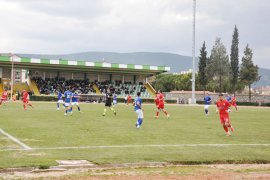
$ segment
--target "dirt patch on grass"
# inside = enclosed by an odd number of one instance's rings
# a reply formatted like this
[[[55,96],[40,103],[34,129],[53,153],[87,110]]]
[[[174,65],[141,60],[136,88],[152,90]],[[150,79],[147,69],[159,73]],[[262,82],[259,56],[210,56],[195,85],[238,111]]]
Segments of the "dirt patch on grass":
[[[45,178],[61,180],[72,180],[105,179],[112,179],[110,180],[118,179],[122,180],[130,179],[134,180],[141,179],[148,179],[152,180],[161,179],[185,179],[183,180],[192,179],[217,179],[221,180],[234,179],[255,179],[266,180],[270,179],[270,164],[229,164],[207,165],[182,165],[160,164],[152,165],[151,163],[148,167],[146,163],[139,165],[137,162],[135,165],[131,164],[127,165],[128,164],[110,165],[101,165],[89,168],[83,168],[63,169],[55,168],[50,170],[32,171],[8,171],[0,173],[0,177],[4,179],[38,179]]]

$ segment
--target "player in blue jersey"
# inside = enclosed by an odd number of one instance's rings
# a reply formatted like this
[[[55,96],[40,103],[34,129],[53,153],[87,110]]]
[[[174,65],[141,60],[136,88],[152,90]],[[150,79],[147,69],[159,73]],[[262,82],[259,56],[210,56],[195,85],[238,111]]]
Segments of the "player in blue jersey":
[[[118,95],[114,94],[113,99],[113,105],[115,106],[117,103],[117,96]]]
[[[143,115],[142,103],[142,99],[140,97],[141,93],[139,92],[137,92],[137,96],[134,101],[134,109],[138,117],[138,119],[136,124],[136,128],[140,128],[142,125],[144,116]]]
[[[210,98],[209,93],[206,94],[208,95],[204,97],[204,101],[205,105],[204,107],[205,111],[205,115],[208,116],[209,114],[209,107],[211,103],[211,96]]]
[[[64,115],[68,115],[66,114],[72,111],[70,111],[70,106],[72,95],[72,93],[69,89],[69,87],[65,92],[64,94],[65,98],[65,111]]]
[[[61,90],[58,90],[57,95],[58,100],[57,103],[57,110],[61,109],[60,108],[60,104],[61,104],[65,107],[63,99],[63,96]]]
[[[228,94],[227,93],[226,100],[231,104],[232,103],[232,99],[230,95]],[[231,112],[230,106],[228,109],[228,112]]]
[[[79,112],[82,112],[80,110],[79,101],[78,103],[79,96],[75,90],[72,94],[71,110],[71,114],[72,112],[73,106],[75,106],[76,105]]]

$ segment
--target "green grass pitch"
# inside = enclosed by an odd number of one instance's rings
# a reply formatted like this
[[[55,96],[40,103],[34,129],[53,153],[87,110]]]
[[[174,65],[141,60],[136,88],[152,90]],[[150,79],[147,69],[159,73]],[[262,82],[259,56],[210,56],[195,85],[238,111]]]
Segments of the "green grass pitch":
[[[154,119],[155,111],[155,105],[144,105],[144,120],[143,125],[140,129],[136,129],[135,125],[137,118],[132,106],[128,106],[121,104],[116,106],[117,115],[116,116],[109,110],[104,118],[102,115],[104,104],[81,104],[82,113],[78,113],[77,109],[74,108],[73,116],[64,116],[64,110],[56,111],[56,103],[43,103],[33,102],[35,108],[24,111],[21,103],[9,103],[5,106],[0,107],[1,116],[0,123],[0,128],[33,149],[23,151],[21,146],[0,133],[0,168],[13,167],[40,166],[45,166],[56,165],[55,160],[78,159],[85,159],[98,164],[111,163],[150,162],[171,162],[194,163],[229,162],[270,162],[270,109],[266,108],[240,107],[238,113],[234,112],[230,113],[231,122],[235,129],[235,133],[230,137],[226,137],[224,131],[219,122],[219,118],[215,111],[214,105],[210,109],[210,115],[206,118],[204,114],[203,106],[188,106],[168,105],[167,108],[171,115],[168,121],[162,113],[159,119]],[[231,144],[228,146],[218,146],[221,144]]]

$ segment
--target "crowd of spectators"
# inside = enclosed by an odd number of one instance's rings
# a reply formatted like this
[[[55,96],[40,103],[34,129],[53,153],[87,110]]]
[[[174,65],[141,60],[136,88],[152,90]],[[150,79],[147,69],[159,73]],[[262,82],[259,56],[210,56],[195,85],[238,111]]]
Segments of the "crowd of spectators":
[[[93,87],[93,83],[90,83],[88,79],[84,80],[66,80],[63,78],[46,78],[45,80],[41,78],[37,77],[39,78],[33,78],[37,85],[41,94],[47,94],[47,95],[51,94],[55,94],[57,90],[59,90],[63,92],[67,90],[69,87],[71,90],[75,90],[80,94],[91,94],[96,93]]]
[[[110,91],[117,95],[124,95],[133,94],[137,91],[144,92],[146,91],[146,89],[143,85],[143,83],[139,83],[139,90],[138,88],[137,90],[138,84],[134,84],[131,82],[127,81],[123,82],[121,80],[117,80],[113,82],[109,81],[97,82],[95,82],[99,89],[101,93],[105,93],[108,88],[110,89]]]
[[[106,90],[109,88],[111,92],[119,96],[124,95],[132,95],[136,93],[138,91],[142,92],[142,93],[146,91],[146,89],[143,85],[143,83],[135,84],[132,83],[127,81],[123,82],[121,80],[117,80],[112,82],[111,81],[107,81],[97,82],[99,81],[90,82],[88,79],[84,80],[66,80],[63,78],[46,78],[45,80],[39,77],[34,77],[36,78],[32,78],[36,83],[39,89],[41,95],[42,94],[51,95],[56,94],[57,91],[60,90],[63,92],[67,90],[69,87],[71,90],[75,90],[80,94],[95,94],[96,92],[93,87],[95,83],[102,94],[106,93]]]

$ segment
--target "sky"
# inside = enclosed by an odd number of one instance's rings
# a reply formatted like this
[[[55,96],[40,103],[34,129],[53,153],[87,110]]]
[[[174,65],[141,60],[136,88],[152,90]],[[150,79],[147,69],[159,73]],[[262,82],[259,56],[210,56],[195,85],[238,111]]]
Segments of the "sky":
[[[67,54],[79,52],[96,51],[118,52],[122,53],[129,52],[165,52],[176,53],[181,55],[192,56],[192,42],[193,0],[0,0],[0,53],[7,53],[55,54]],[[244,49],[248,43],[254,54],[253,59],[255,63],[261,67],[270,68],[270,23],[269,19],[270,15],[270,0],[197,0],[196,12],[196,55],[199,56],[199,50],[205,40],[207,49],[209,56],[215,40],[219,36],[226,47],[229,55],[232,38],[233,30],[236,24],[239,31],[239,56],[241,60]]]

